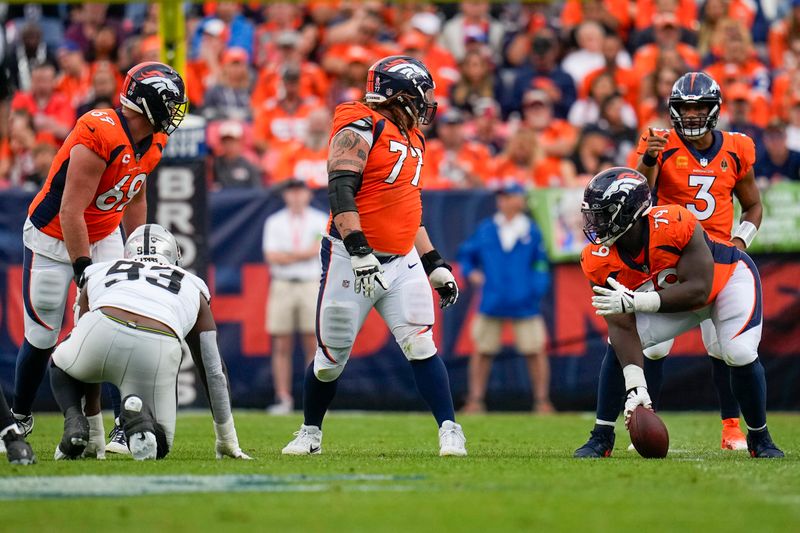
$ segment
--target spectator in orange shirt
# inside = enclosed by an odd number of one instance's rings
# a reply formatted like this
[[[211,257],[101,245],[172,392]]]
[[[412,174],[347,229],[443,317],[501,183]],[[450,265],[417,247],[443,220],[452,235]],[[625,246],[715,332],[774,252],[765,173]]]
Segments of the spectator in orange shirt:
[[[301,36],[298,31],[285,31],[278,34],[275,38],[276,51],[275,59],[267,64],[261,69],[255,84],[251,100],[253,109],[258,109],[266,101],[275,98],[281,85],[281,69],[288,64],[299,65],[301,74],[300,83],[300,93],[303,98],[315,97],[327,101],[330,83],[327,75],[320,66],[306,59],[300,46]]]
[[[672,127],[667,105],[668,99],[675,81],[686,71],[684,67],[676,68],[670,65],[670,61],[664,61],[652,74],[643,80],[640,93],[640,102],[637,109],[638,124],[655,127],[668,129]],[[679,55],[673,52],[663,54],[664,58],[671,54],[680,61]]]
[[[773,23],[769,30],[768,37],[768,43],[769,59],[773,69],[784,67],[785,55],[790,49],[790,41],[791,37],[800,34],[800,0],[792,0],[791,5],[791,9],[784,18]]]
[[[720,121],[719,129],[724,130],[743,133],[749,136],[753,141],[756,147],[760,147],[764,130],[756,124],[753,116],[752,95],[750,88],[746,85],[742,83],[736,83],[731,85],[724,94],[723,106]]]
[[[690,69],[697,70],[700,65],[700,56],[693,46],[680,42],[681,30],[677,17],[672,13],[657,13],[653,20],[653,26],[654,42],[640,47],[634,55],[633,71],[636,78],[643,79],[656,71],[659,55],[667,50],[675,50],[680,56]]]
[[[384,21],[380,9],[380,4],[362,3],[364,4],[355,4],[355,10],[350,18],[331,27],[327,30],[324,43],[327,47],[321,61],[322,68],[330,75],[335,76],[340,75],[346,68],[345,54],[348,47],[352,45],[359,45],[367,49],[373,57],[378,58],[391,55],[397,52],[396,45],[379,40],[387,35],[384,26]]]
[[[458,79],[458,70],[457,63],[451,51],[440,45],[437,41],[442,29],[441,21],[438,15],[428,12],[420,12],[413,15],[409,22],[411,32],[421,37],[422,50],[421,48],[422,57],[420,58],[432,74],[437,84],[437,93],[445,95],[449,93],[450,86]]]
[[[330,108],[334,108],[344,102],[361,100],[364,96],[364,81],[367,77],[370,66],[377,58],[372,57],[368,49],[358,45],[350,45],[345,51],[345,57],[347,65],[343,73],[332,82],[326,99]]]
[[[316,98],[303,98],[300,92],[300,68],[293,64],[288,64],[283,67],[281,75],[282,84],[279,98],[266,101],[259,109],[254,110],[254,144],[259,151],[263,152],[269,149],[275,156],[282,144],[303,139],[307,131],[307,123],[310,112],[322,105]]]
[[[605,72],[612,75],[617,89],[625,98],[632,107],[638,103],[639,79],[634,73],[633,69],[621,67],[617,63],[616,59],[624,48],[624,44],[619,36],[615,34],[610,34],[605,36],[602,49],[606,65],[587,74],[581,87],[580,97],[585,98],[590,92],[596,78]]]
[[[467,50],[467,36],[471,35],[475,38],[480,38],[488,45],[494,57],[499,57],[504,32],[502,24],[489,15],[489,2],[470,0],[460,2],[460,13],[455,16],[445,23],[439,39],[442,46],[451,52],[456,61],[461,61],[464,57]]]
[[[216,84],[209,87],[205,94],[203,114],[208,120],[225,119],[243,121],[252,121],[252,109],[250,100],[251,78],[248,63],[249,56],[245,49],[237,47],[232,47],[223,52],[221,61],[222,65],[221,72]]]
[[[0,162],[0,180],[6,180],[11,187],[23,187],[30,175],[34,174],[35,170],[33,151],[36,141],[36,134],[33,127],[32,117],[23,110],[12,112],[9,122],[9,137],[4,156]]]
[[[478,143],[466,140],[464,130],[465,116],[456,108],[451,108],[436,119],[438,137],[427,143],[423,168],[423,184],[426,189],[446,189],[481,188],[492,175],[490,154],[487,148]]]
[[[56,83],[56,91],[66,96],[71,105],[77,108],[88,96],[91,86],[91,69],[85,61],[80,48],[75,42],[65,41],[57,51],[57,56],[61,71]]]
[[[574,176],[570,167],[562,158],[543,156],[537,140],[537,133],[527,127],[521,127],[511,135],[502,154],[495,159],[493,176],[487,184],[492,188],[500,188],[514,182],[527,188],[543,188],[557,186],[573,186]]]
[[[715,47],[722,51],[720,60],[708,66],[704,71],[718,82],[724,95],[733,84],[739,82],[747,85],[751,88],[753,112],[752,118],[759,126],[764,127],[769,120],[769,100],[770,75],[769,71],[758,59],[754,52],[749,31],[738,21],[729,19],[720,23],[715,40]]]
[[[476,100],[483,97],[494,98],[493,64],[488,54],[488,48],[481,51],[473,51],[467,52],[460,64],[460,80],[451,87],[450,100],[451,105],[474,115],[473,106]]]
[[[486,147],[492,157],[496,156],[504,149],[506,136],[505,133],[506,125],[501,120],[501,109],[499,104],[494,100],[490,98],[481,98],[476,101],[474,107],[475,116],[470,126],[471,133],[469,136],[472,140]]]
[[[544,156],[560,158],[568,156],[573,151],[577,137],[577,129],[565,120],[557,119],[553,117],[553,104],[548,93],[539,89],[526,92],[523,98],[523,126],[535,132],[537,144],[541,147]]]
[[[581,128],[589,124],[596,124],[600,118],[600,109],[602,102],[614,94],[619,93],[613,73],[609,72],[604,72],[594,78],[587,97],[582,98],[575,102],[569,112],[568,119],[571,125]],[[629,104],[623,103],[622,116],[623,120],[628,127],[635,128],[637,124],[636,114],[633,108]]]
[[[719,56],[720,50],[716,43],[716,36],[720,27],[725,25],[728,20],[738,21],[743,27],[748,29],[752,27],[755,13],[752,7],[754,3],[749,0],[706,0],[701,11],[701,24],[698,33],[698,43],[697,48],[702,58],[706,60],[708,55],[712,54]]]
[[[290,2],[273,2],[266,4],[266,21],[256,28],[254,44],[254,64],[259,68],[266,67],[281,62],[282,56],[277,38],[286,32],[294,32],[298,30],[302,23],[301,5]]]
[[[219,148],[219,153],[214,156],[212,162],[213,179],[216,185],[223,188],[256,188],[261,187],[263,182],[260,169],[244,155],[245,150],[243,139],[244,130],[241,123],[234,121],[226,121],[221,124],[219,129],[221,142]]]
[[[84,114],[96,108],[115,108],[119,103],[119,87],[117,73],[113,65],[107,62],[99,62],[94,65],[94,71],[91,80],[91,86],[87,98],[82,101],[77,110],[76,116],[80,117]]]
[[[285,145],[280,149],[280,153],[277,158],[277,163],[268,168],[271,183],[278,183],[294,178],[304,181],[310,188],[315,189],[327,187],[328,182],[327,167],[328,143],[332,119],[330,111],[324,107],[318,107],[309,113],[308,120],[307,132],[302,139]]]
[[[50,135],[58,141],[63,141],[70,132],[71,128],[75,121],[75,111],[65,95],[55,92],[55,84],[56,70],[53,64],[43,63],[33,67],[31,74],[31,92],[17,92],[12,100],[11,110],[26,110],[33,118],[33,122],[36,132]]]
[[[433,38],[425,36],[421,31],[409,30],[402,35],[398,40],[401,51],[400,53],[417,59],[426,65],[436,83],[437,100],[440,106],[444,106],[449,103],[449,97],[453,84],[460,79],[460,73],[455,63],[451,64],[441,65],[433,67],[428,64],[429,46]]]
[[[585,21],[592,21],[596,22],[620,35],[626,36],[631,26],[630,5],[629,0],[566,0],[561,12],[561,21],[564,31],[570,31]]]
[[[193,107],[202,107],[204,97],[207,87],[216,84],[221,68],[220,58],[225,46],[224,34],[226,24],[220,19],[208,19],[203,24],[198,52],[196,58],[187,62],[185,79],[187,95]]]
[[[634,23],[635,29],[641,32],[646,30],[656,14],[664,12],[668,12],[673,13],[677,16],[679,25],[686,30],[692,31],[696,31],[698,24],[697,12],[698,4],[697,0],[636,0]]]

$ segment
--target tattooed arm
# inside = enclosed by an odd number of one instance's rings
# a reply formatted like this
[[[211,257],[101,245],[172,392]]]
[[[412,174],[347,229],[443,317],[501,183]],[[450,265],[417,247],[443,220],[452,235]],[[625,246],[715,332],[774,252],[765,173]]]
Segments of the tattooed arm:
[[[343,239],[355,231],[361,231],[360,219],[355,202],[355,196],[361,184],[361,176],[366,165],[367,157],[370,147],[368,143],[362,136],[348,129],[342,129],[331,141],[327,164],[327,170],[329,178],[328,192],[334,223]]]

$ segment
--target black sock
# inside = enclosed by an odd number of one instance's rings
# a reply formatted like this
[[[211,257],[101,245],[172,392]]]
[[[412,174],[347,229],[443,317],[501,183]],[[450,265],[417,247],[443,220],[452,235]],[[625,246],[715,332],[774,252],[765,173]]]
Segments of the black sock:
[[[18,352],[16,363],[14,410],[15,414],[29,415],[39,387],[44,378],[47,369],[47,365],[54,348],[41,349],[33,346],[25,339]]]
[[[759,430],[766,426],[766,383],[764,369],[758,358],[755,361],[747,365],[739,367],[730,367],[732,389],[737,399],[748,428]]]
[[[82,412],[82,400],[84,393],[84,384],[70,376],[55,365],[51,365],[50,370],[50,381],[53,394],[62,412],[65,416],[75,414],[75,412]]]
[[[102,387],[106,394],[109,396],[114,414],[115,419],[119,418],[121,410],[121,395],[119,389],[114,385],[110,383],[104,383]]]
[[[308,426],[316,426],[321,428],[324,417],[336,393],[338,380],[327,382],[320,381],[315,375],[313,369],[314,364],[313,361],[308,367],[305,374],[303,395],[304,420],[304,424]]]
[[[712,365],[712,376],[718,395],[720,406],[721,419],[739,418],[740,414],[739,404],[732,390],[731,376],[731,372],[730,368],[723,360],[712,357],[710,357]]]
[[[597,403],[597,408],[596,415],[598,420],[614,423],[622,409],[625,392],[624,376],[616,354],[612,346],[609,344],[601,366],[598,384]]]
[[[663,380],[663,368],[666,357],[659,358],[654,360],[644,357],[643,368],[647,384],[648,392],[653,403],[653,410],[659,411],[660,397]]]
[[[437,354],[424,360],[415,360],[410,362],[418,390],[430,408],[439,426],[446,420],[455,421],[455,414],[447,370],[442,360]]]
[[[2,388],[0,388],[0,431],[15,423],[15,421],[8,405],[5,397],[3,393]]]

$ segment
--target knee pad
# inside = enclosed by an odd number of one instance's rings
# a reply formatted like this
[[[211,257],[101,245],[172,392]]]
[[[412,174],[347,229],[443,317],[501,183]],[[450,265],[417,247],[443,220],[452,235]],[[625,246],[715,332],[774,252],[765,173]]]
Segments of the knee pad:
[[[31,303],[36,311],[45,313],[56,310],[63,311],[66,301],[66,297],[70,279],[61,272],[53,270],[35,271],[31,272],[30,288],[29,286]],[[57,326],[54,324],[48,324],[51,326]]]
[[[661,359],[667,356],[671,350],[674,343],[674,339],[672,339],[655,345],[645,349],[643,351],[644,356],[651,360],[656,360]]]
[[[753,362],[758,358],[757,347],[751,346],[746,342],[736,342],[741,338],[738,338],[727,341],[719,342],[722,358],[728,366],[739,367],[747,365]]]
[[[353,302],[336,302],[334,303],[323,303],[320,310],[319,329],[318,334],[323,346],[329,349],[339,349],[344,348],[351,349],[357,334],[358,305]]]
[[[321,382],[328,382],[335,381],[340,376],[344,369],[349,352],[343,357],[343,361],[335,363],[329,360],[325,355],[321,353],[321,349],[318,350],[314,360],[314,374]]]
[[[401,332],[406,335],[398,335],[398,343],[407,359],[410,361],[427,359],[435,355],[437,351],[432,336],[432,326],[405,326],[396,329],[409,330]]]

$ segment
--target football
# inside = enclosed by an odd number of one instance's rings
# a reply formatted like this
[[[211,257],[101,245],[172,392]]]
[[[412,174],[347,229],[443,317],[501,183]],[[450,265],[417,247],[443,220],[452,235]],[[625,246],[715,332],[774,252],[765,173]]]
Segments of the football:
[[[662,458],[666,457],[669,446],[669,435],[665,425],[658,415],[642,406],[638,406],[633,412],[631,416],[628,428],[631,441],[637,452],[644,458]]]

